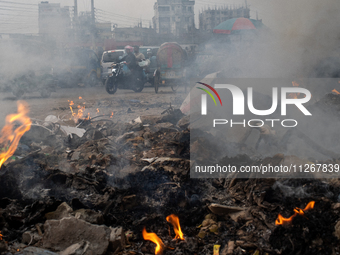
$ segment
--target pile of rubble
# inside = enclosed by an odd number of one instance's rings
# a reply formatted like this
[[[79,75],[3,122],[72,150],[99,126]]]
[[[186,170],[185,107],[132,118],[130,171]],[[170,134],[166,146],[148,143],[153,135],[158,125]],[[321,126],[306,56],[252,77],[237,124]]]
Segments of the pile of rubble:
[[[144,240],[142,234],[143,228],[158,235],[164,243],[164,254],[188,255],[275,254],[339,254],[340,225],[336,223],[340,216],[340,183],[336,180],[297,179],[293,180],[220,178],[216,179],[190,179],[190,132],[199,132],[190,129],[190,118],[171,108],[161,116],[142,116],[129,123],[116,123],[104,116],[80,121],[76,127],[68,128],[53,117],[33,126],[23,137],[13,159],[1,168],[0,189],[0,227],[1,233],[0,252],[11,254],[155,254],[155,244]],[[287,157],[279,154],[272,157],[258,159],[243,155],[224,157],[221,161],[254,164],[263,162],[282,163]],[[295,207],[304,208],[311,200],[315,201],[315,208],[293,218],[289,224],[275,225],[277,215],[289,216]],[[165,218],[172,213],[179,217],[185,240],[173,240],[174,234]],[[191,142],[195,149],[196,144],[208,146],[209,142],[206,136]]]

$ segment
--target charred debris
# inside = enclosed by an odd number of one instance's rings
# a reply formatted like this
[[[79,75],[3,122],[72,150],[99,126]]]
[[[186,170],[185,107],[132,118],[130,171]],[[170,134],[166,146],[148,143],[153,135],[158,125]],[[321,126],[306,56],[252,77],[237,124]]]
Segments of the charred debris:
[[[52,118],[47,121],[33,121],[32,129],[24,134],[14,155],[2,166],[0,174],[0,226],[1,234],[0,249],[3,254],[176,254],[218,255],[247,254],[257,255],[264,254],[340,254],[340,228],[338,220],[340,216],[340,183],[338,179],[241,179],[237,178],[197,179],[190,178],[190,132],[197,132],[190,129],[190,118],[177,109],[170,108],[161,115],[143,116],[129,123],[116,123],[108,115],[90,119],[79,119],[75,128],[69,131]],[[261,158],[240,153],[236,156],[225,155],[221,161],[252,165],[269,162],[276,166],[286,160],[297,161],[303,160],[296,157],[282,154]],[[313,105],[325,111],[337,109],[340,96],[332,92]],[[201,143],[208,148],[217,138],[203,139],[198,131],[197,139],[193,144]],[[325,162],[340,163],[337,158]],[[233,144],[242,148],[244,144]]]

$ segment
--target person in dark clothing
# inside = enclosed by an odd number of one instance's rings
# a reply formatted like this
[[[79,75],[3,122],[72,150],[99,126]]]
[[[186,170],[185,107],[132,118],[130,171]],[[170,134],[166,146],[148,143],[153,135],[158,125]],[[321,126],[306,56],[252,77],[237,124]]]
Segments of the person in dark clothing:
[[[133,52],[133,47],[129,46],[126,46],[125,49],[126,55],[120,60],[121,62],[126,61],[128,67],[131,71],[132,72],[136,71],[137,67],[137,61],[135,56]]]
[[[131,74],[134,80],[143,80],[143,69],[139,66],[135,55],[133,51],[134,51],[133,47],[129,46],[126,46],[125,49],[126,55],[121,60],[121,62],[125,61],[127,65],[131,72]]]

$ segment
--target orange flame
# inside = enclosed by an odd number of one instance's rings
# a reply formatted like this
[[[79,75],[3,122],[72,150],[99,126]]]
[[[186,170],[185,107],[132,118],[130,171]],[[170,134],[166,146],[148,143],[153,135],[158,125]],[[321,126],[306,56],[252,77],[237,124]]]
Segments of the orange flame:
[[[297,215],[304,216],[304,211],[300,208],[296,208],[294,209],[295,215],[299,214]]]
[[[275,222],[275,225],[286,225],[291,223],[294,217],[298,216],[296,215],[304,216],[304,212],[308,210],[313,209],[315,204],[315,201],[312,201],[308,203],[304,209],[303,209],[296,207],[294,210],[294,215],[288,218],[284,218],[280,213],[278,216],[278,217]]]
[[[178,239],[185,240],[183,236],[184,236],[180,226],[179,219],[176,215],[172,214],[168,216],[167,215],[166,219],[168,222],[172,224],[174,229],[175,233],[176,234],[174,239]]]
[[[309,202],[303,210],[304,211],[306,211],[314,208],[315,202],[316,201],[313,201]]]
[[[85,109],[85,104],[86,104],[85,102],[81,103],[84,105],[78,105],[77,108],[78,109],[77,112],[74,111],[72,106],[75,105],[73,101],[68,100],[70,109],[71,111],[72,116],[74,121],[77,122],[78,120],[83,118],[84,113]],[[79,99],[82,99],[82,97],[79,97]],[[90,117],[86,118],[86,119],[90,119],[88,118]]]
[[[114,114],[115,113],[111,112],[110,118],[112,118]]]
[[[288,98],[297,99],[300,94],[301,93],[290,93],[288,96]],[[296,87],[300,86],[298,85],[300,84],[294,81],[292,81],[292,86]]]
[[[295,99],[297,99],[299,94],[301,93],[290,93],[289,95],[288,93],[288,98]]]
[[[300,94],[301,93],[290,93],[289,95],[288,93],[288,98],[297,99],[299,98]],[[299,83],[295,82],[297,81],[292,81],[292,86],[297,87],[299,86]],[[306,95],[302,96],[305,97],[305,96]]]
[[[338,95],[340,94],[336,89],[333,89],[332,92]]]
[[[161,255],[163,252],[164,248],[164,244],[160,238],[154,233],[150,233],[146,232],[145,226],[142,233],[144,240],[147,240],[151,241],[157,245],[155,249],[155,254],[157,255]]]
[[[0,240],[3,240],[3,235],[1,234],[1,230],[0,232]]]
[[[281,214],[278,214],[278,217],[275,222],[275,225],[283,225],[290,224],[295,216],[298,214],[296,212],[295,214],[288,218],[284,218]]]
[[[6,123],[1,131],[0,136],[0,145],[1,143],[4,149],[8,147],[7,151],[1,152],[0,155],[0,168],[6,160],[14,154],[21,138],[25,132],[29,131],[31,126],[31,122],[30,118],[26,115],[28,112],[28,107],[26,103],[22,101],[18,101],[17,105],[18,105],[18,114],[11,114],[6,117]],[[19,122],[23,124],[14,130],[13,130],[15,126],[15,122]]]

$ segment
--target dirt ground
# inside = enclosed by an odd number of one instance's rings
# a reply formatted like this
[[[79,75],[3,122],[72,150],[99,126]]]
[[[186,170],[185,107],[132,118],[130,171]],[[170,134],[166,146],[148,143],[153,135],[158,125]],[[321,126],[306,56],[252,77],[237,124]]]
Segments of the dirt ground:
[[[52,93],[51,98],[41,98],[38,93],[25,94],[21,100],[26,101],[30,108],[29,117],[44,120],[47,115],[54,115],[65,120],[71,118],[71,112],[68,100],[74,102],[73,109],[77,113],[77,105],[85,106],[84,116],[87,116],[89,112],[91,117],[102,115],[113,115],[112,119],[116,121],[128,122],[136,118],[141,115],[156,115],[160,114],[171,106],[175,108],[179,108],[187,94],[184,92],[184,88],[179,88],[177,92],[173,92],[170,87],[161,87],[156,95],[153,87],[145,87],[142,92],[136,93],[131,90],[118,90],[116,94],[111,95],[106,92],[104,87],[81,87],[77,88],[69,88],[57,89],[57,91]],[[12,93],[0,93],[0,104],[1,108],[0,115],[0,127],[4,126],[6,115],[17,112],[17,100]]]

